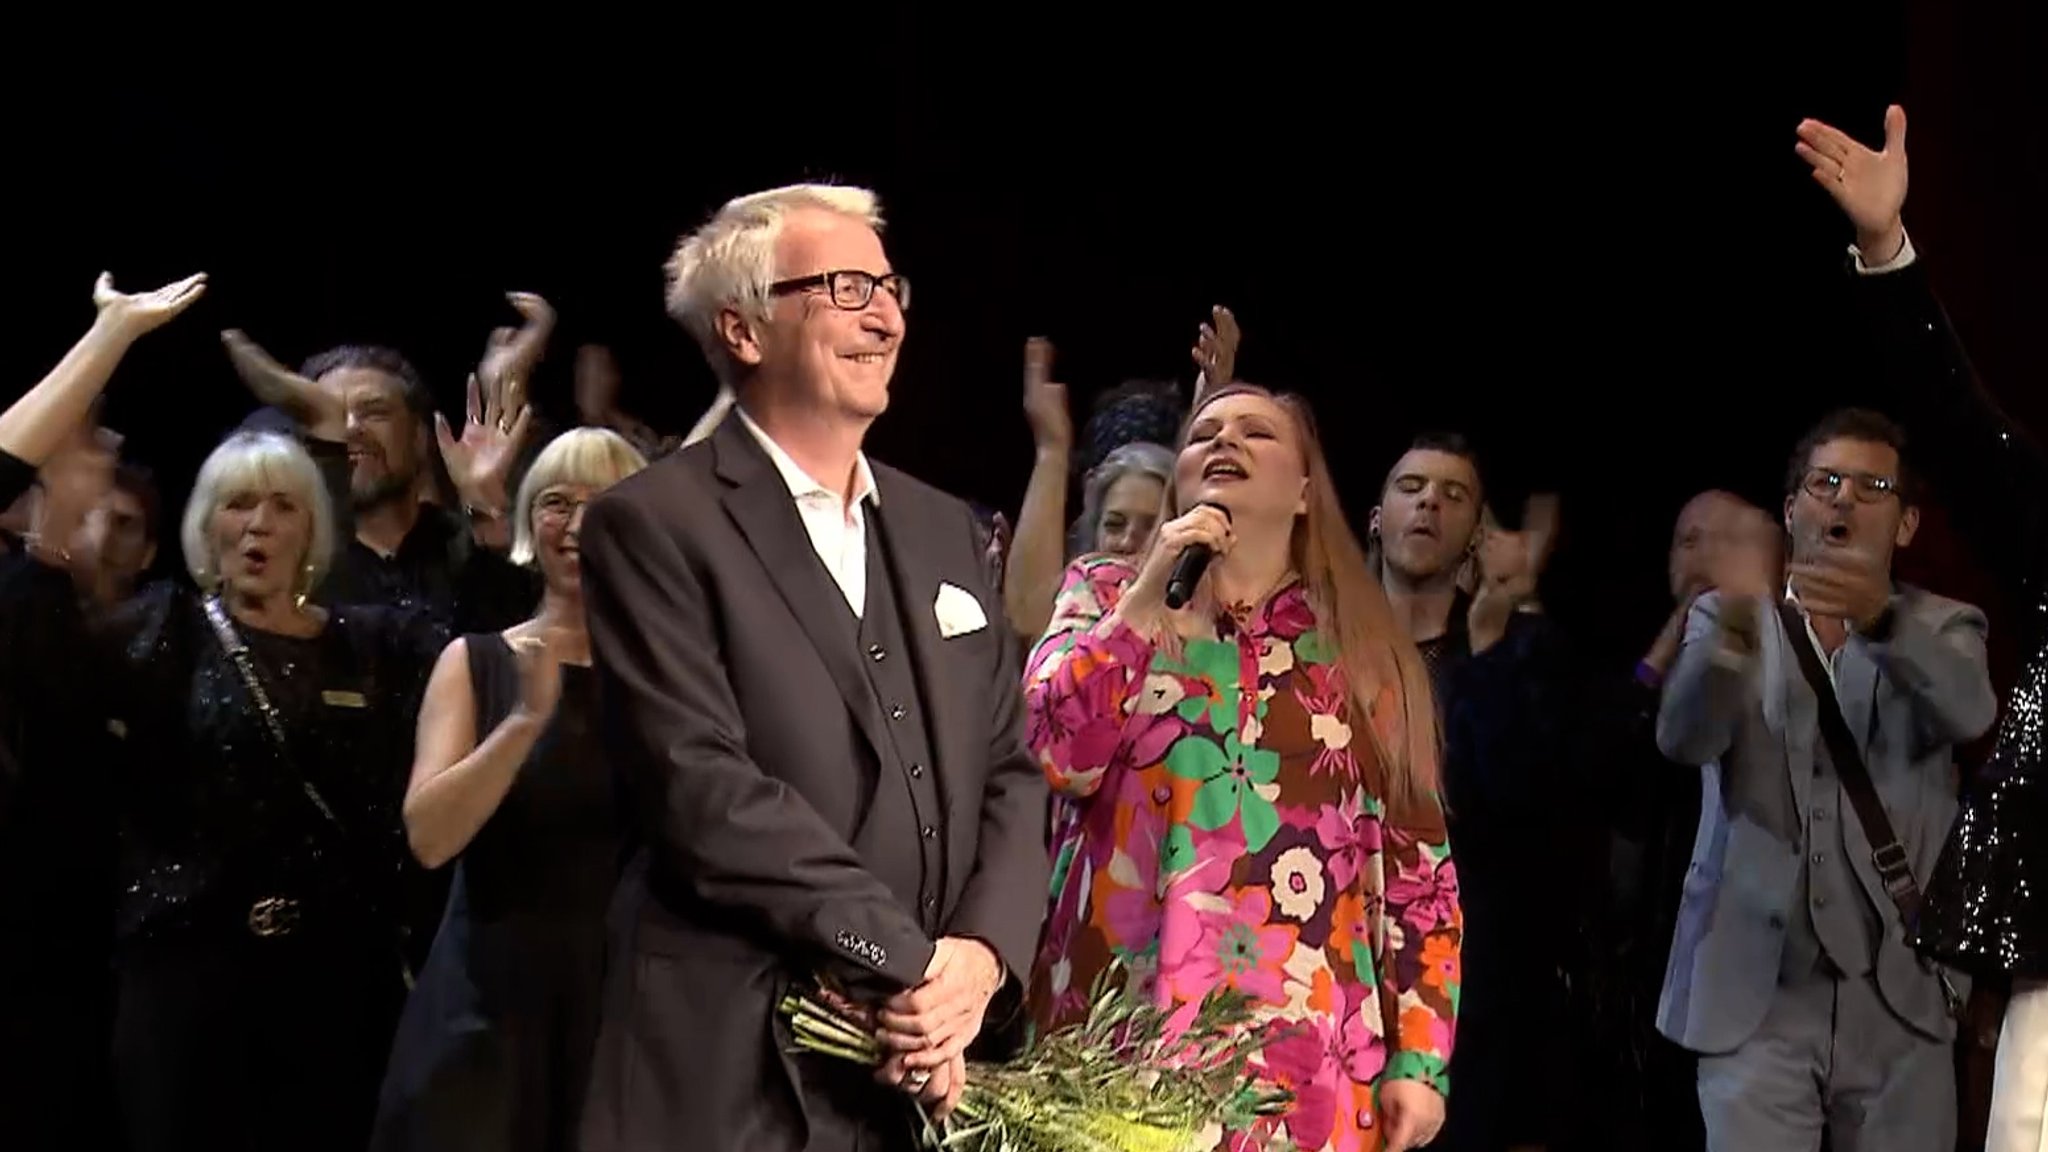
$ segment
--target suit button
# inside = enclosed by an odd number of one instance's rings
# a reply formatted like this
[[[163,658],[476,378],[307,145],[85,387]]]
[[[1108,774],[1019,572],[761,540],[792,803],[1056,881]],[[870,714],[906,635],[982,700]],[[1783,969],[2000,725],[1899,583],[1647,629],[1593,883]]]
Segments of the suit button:
[[[1816,895],[1812,902],[1814,907],[1819,908],[1824,908],[1827,903],[1827,899],[1825,895]]]
[[[906,714],[905,708],[899,704],[891,705],[889,714],[892,720],[902,720]]]
[[[928,840],[935,839],[937,834],[934,826],[926,825],[921,830],[924,838]]]
[[[1811,855],[1811,862],[1815,865],[1822,865],[1826,863],[1827,857],[1824,852],[1816,851]]]
[[[879,663],[885,659],[887,654],[885,649],[880,644],[873,644],[867,649],[867,653],[872,660]]]
[[[936,897],[927,895],[922,902],[925,909],[932,909],[936,908],[938,902]]]
[[[914,779],[921,778],[924,772],[923,765],[914,763],[909,767],[909,775]]]
[[[1828,817],[1828,811],[1824,808],[1816,807],[1813,811],[1813,818],[1818,821],[1825,821]]]

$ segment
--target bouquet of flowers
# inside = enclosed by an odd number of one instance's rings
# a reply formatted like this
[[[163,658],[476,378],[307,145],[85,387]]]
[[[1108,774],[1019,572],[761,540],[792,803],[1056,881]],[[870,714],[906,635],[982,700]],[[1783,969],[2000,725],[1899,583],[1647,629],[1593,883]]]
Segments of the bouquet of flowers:
[[[1186,1029],[1168,1029],[1168,1013],[1129,993],[1113,967],[1095,983],[1086,1020],[1041,1037],[1025,1056],[1004,1064],[969,1063],[967,1085],[952,1115],[935,1125],[920,1109],[926,1148],[971,1152],[1183,1152],[1208,1128],[1242,1129],[1289,1106],[1292,1094],[1261,1082],[1247,1063],[1264,1042],[1250,1023],[1249,1002],[1240,994],[1219,989],[1200,1003]],[[789,995],[780,1004],[799,1049],[875,1066],[884,1056],[871,1031],[816,996]]]

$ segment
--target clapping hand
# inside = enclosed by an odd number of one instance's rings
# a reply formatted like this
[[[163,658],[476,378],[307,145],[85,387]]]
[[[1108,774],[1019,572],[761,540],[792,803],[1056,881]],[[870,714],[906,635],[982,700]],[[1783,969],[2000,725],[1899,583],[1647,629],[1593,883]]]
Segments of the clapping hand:
[[[1812,615],[1842,620],[1867,633],[1875,626],[1890,602],[1892,585],[1888,568],[1878,557],[1866,551],[1849,547],[1827,546],[1794,561],[1788,568],[1789,579],[1802,607]]]
[[[560,700],[561,688],[561,646],[559,630],[545,630],[541,634],[521,636],[510,641],[520,672],[521,692],[518,710],[522,715],[543,723],[552,717]]]
[[[450,477],[463,503],[475,514],[491,519],[502,517],[509,503],[508,480],[513,465],[530,428],[531,410],[503,374],[496,377],[501,387],[486,388],[474,373],[467,384],[466,420],[459,438],[441,413],[435,413],[436,440]]]
[[[1074,433],[1066,386],[1051,379],[1053,347],[1050,341],[1041,337],[1032,337],[1026,343],[1023,379],[1023,406],[1038,452],[1063,452],[1071,449]]]
[[[1200,326],[1196,343],[1190,353],[1202,377],[1197,389],[1197,400],[1208,391],[1231,383],[1234,379],[1236,356],[1241,340],[1241,331],[1231,311],[1221,305],[1213,307],[1211,321]]]
[[[1842,131],[1820,121],[1808,119],[1798,124],[1795,151],[1809,166],[1814,177],[1844,211],[1856,229],[1858,249],[1867,264],[1880,264],[1895,258],[1904,246],[1902,211],[1908,188],[1908,167],[1906,149],[1906,117],[1902,108],[1893,104],[1884,114],[1885,140],[1883,150],[1873,151]]]
[[[116,289],[111,274],[103,272],[95,283],[93,297],[99,323],[106,325],[126,339],[132,340],[161,326],[187,309],[205,293],[208,277],[202,271],[149,292],[125,295]]]
[[[503,398],[507,408],[516,409],[523,401],[556,323],[556,312],[545,299],[534,293],[511,292],[506,299],[524,320],[520,328],[500,327],[491,332],[475,372],[487,392]]]
[[[1509,531],[1492,524],[1485,529],[1477,554],[1478,580],[1468,612],[1468,637],[1473,654],[1483,652],[1504,637],[1512,613],[1534,599],[1541,574],[1555,540],[1560,505],[1555,494],[1536,494],[1528,499],[1519,531]]]

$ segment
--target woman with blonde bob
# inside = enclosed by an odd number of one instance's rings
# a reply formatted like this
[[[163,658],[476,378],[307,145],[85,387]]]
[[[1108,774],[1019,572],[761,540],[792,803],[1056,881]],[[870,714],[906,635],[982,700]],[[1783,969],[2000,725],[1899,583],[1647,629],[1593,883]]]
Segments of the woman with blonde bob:
[[[162,582],[115,611],[105,627],[108,724],[125,746],[116,805],[122,840],[116,926],[119,999],[113,1054],[123,1122],[137,1151],[200,1147],[361,1148],[373,1116],[378,1078],[404,993],[398,814],[411,720],[432,658],[445,637],[418,617],[379,608],[318,605],[317,590],[342,529],[334,490],[346,491],[345,464],[326,476],[297,441],[274,433],[245,431],[226,439],[202,464],[178,534],[185,564],[197,588]]]
[[[606,909],[619,875],[625,839],[618,798],[598,740],[580,570],[580,533],[585,505],[605,489],[645,466],[645,458],[616,432],[579,427],[548,443],[524,477],[513,505],[513,559],[542,573],[544,594],[536,616],[500,633],[468,635],[449,643],[434,671],[420,718],[412,778],[404,796],[404,823],[413,853],[429,869],[459,860],[444,920],[393,1047],[373,1149],[570,1151],[598,1027]]]
[[[1215,1147],[1259,1147],[1278,1137],[1301,1149],[1414,1149],[1440,1127],[1459,988],[1461,918],[1438,792],[1437,733],[1427,674],[1347,526],[1305,403],[1239,383],[1204,396],[1181,434],[1164,524],[1140,561],[1086,556],[1070,568],[1048,633],[1032,654],[1026,678],[1030,739],[1053,786],[1079,810],[1055,850],[1054,906],[1031,985],[1035,1018],[1046,1029],[1086,1016],[1089,986],[1116,961],[1158,1005],[1190,1008],[1221,987],[1251,996],[1266,1045],[1257,1061],[1264,1076],[1294,1093],[1292,1108],[1257,1131],[1219,1134]],[[1200,543],[1216,554],[1189,602],[1177,611],[1164,603],[1169,574],[1183,550]]]

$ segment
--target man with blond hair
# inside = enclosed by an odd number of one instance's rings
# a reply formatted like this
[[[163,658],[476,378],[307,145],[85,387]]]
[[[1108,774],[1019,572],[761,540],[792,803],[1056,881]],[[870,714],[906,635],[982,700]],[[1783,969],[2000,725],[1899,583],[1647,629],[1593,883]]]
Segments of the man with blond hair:
[[[804,185],[734,199],[679,245],[669,266],[669,309],[699,343],[735,405],[708,436],[611,489],[588,509],[582,540],[584,588],[608,749],[629,790],[645,848],[627,874],[615,912],[620,933],[581,1134],[587,1152],[698,1148],[865,1150],[913,1148],[912,1097],[941,1115],[959,1099],[969,1045],[1012,1046],[1022,1035],[1021,992],[1044,909],[1046,790],[1021,737],[1017,665],[966,504],[866,458],[865,431],[886,408],[910,299],[910,283],[888,263],[876,196],[858,188]],[[877,1074],[834,1059],[795,1055],[777,1003],[822,981],[867,1018],[893,1056]]]

